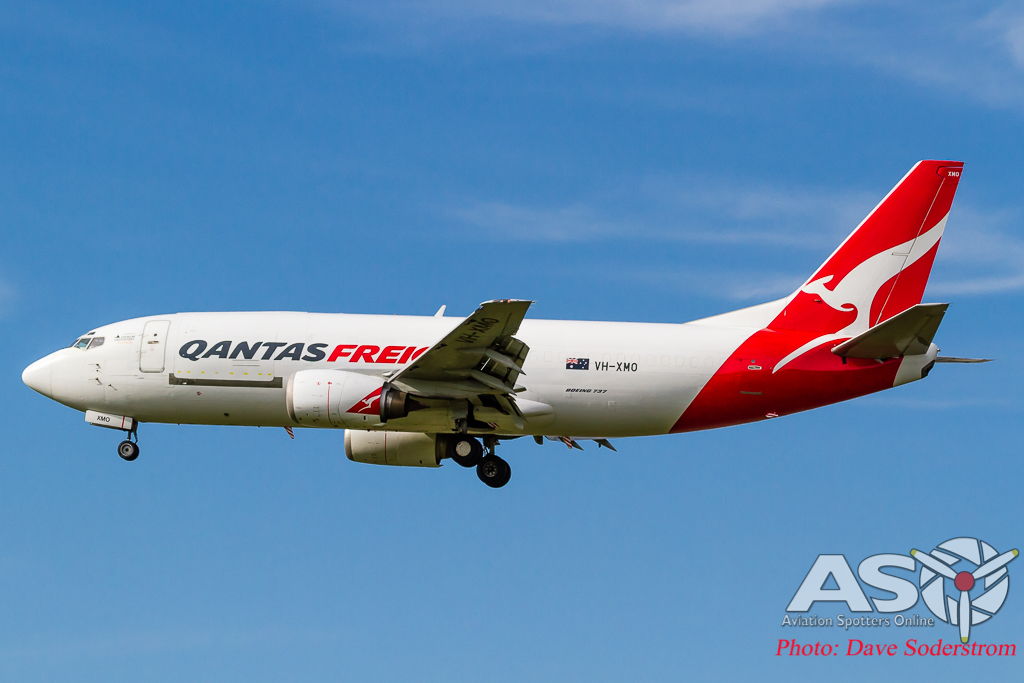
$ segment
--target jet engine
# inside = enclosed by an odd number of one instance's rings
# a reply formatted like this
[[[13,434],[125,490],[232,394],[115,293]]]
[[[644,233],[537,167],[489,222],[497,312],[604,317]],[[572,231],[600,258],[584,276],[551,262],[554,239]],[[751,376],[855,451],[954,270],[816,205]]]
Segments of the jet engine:
[[[426,467],[438,467],[444,455],[445,441],[433,435],[413,432],[366,431],[347,429],[345,433],[345,451],[348,458],[353,461],[371,464],[401,466]]]
[[[297,424],[322,427],[350,427],[363,428],[407,416],[412,411],[427,408],[406,393],[393,388],[380,378],[341,370],[304,370],[291,375],[286,390],[286,403],[289,416]]]
[[[286,390],[286,403],[289,416],[297,424],[314,427],[350,427],[365,428],[381,423],[380,404],[383,382],[381,378],[340,370],[316,370],[299,371],[290,377]]]

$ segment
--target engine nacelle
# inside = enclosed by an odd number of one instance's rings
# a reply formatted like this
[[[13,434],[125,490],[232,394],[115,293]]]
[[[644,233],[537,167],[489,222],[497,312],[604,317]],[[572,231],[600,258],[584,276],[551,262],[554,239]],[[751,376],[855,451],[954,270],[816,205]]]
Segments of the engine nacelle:
[[[345,451],[348,458],[353,461],[371,464],[401,466],[426,467],[438,467],[444,455],[444,443],[434,435],[412,432],[370,431],[347,429],[345,433]]]
[[[297,424],[315,427],[351,427],[364,428],[380,424],[380,398],[384,382],[382,378],[339,370],[316,370],[300,370],[289,379],[286,391],[286,403],[289,416]]]

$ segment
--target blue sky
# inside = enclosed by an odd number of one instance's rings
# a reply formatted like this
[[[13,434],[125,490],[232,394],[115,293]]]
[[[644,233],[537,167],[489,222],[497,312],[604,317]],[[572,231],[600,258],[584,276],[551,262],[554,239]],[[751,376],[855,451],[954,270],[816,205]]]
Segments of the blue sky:
[[[1023,545],[1019,342],[1024,281],[1024,14],[1011,3],[910,2],[895,10],[874,2],[814,0],[525,0],[502,2],[360,2],[5,4],[0,12],[0,325],[6,333],[0,497],[0,677],[9,680],[742,680],[836,680],[925,675],[935,682],[1018,671],[1014,661],[796,660],[773,656],[779,637],[844,642],[845,634],[792,632],[779,628],[786,605],[818,553],[844,553],[853,565],[873,553],[928,549],[953,536],[980,536],[1001,550]],[[31,392],[19,379],[24,366],[99,324],[142,315],[191,310],[293,310],[422,314],[468,314],[479,301],[500,297],[535,298],[534,317],[680,322],[784,295],[799,285],[915,161],[951,157],[967,164],[926,299],[953,303],[936,340],[946,354],[997,357],[989,366],[939,366],[926,381],[856,401],[766,423],[698,434],[620,441],[618,453],[515,442],[502,449],[515,471],[510,486],[492,492],[459,467],[411,472],[349,463],[339,433],[300,431],[293,442],[280,430],[145,425],[140,460],[128,466],[115,456],[116,434],[85,426],[80,415]],[[975,631],[979,641],[1023,643],[1024,604],[1013,587],[1001,613]],[[956,637],[946,625],[930,630],[884,632],[885,642]]]

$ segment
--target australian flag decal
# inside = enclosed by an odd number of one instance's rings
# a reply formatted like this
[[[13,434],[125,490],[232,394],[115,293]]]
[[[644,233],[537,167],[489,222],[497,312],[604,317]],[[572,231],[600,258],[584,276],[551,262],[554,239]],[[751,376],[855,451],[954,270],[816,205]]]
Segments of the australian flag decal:
[[[589,358],[566,358],[566,369],[581,370],[589,370]]]

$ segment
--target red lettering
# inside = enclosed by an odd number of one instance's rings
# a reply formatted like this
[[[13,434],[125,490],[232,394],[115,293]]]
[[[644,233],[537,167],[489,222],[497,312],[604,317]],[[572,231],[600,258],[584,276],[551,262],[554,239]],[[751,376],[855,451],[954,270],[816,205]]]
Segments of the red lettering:
[[[942,651],[943,656],[948,656],[952,653],[951,652],[953,646],[950,644],[945,644],[947,645],[943,646]]]
[[[907,651],[903,652],[905,656],[913,656],[916,652],[916,639],[910,639],[906,641]]]
[[[849,639],[848,650],[847,654],[848,656],[860,654],[864,646],[863,642],[858,639]],[[853,645],[854,641],[858,643],[858,648],[856,652],[853,652]]]
[[[429,349],[431,347],[424,347],[420,349],[419,349],[411,356],[411,360],[414,361],[421,355]]]
[[[375,361],[378,363],[385,363],[392,364],[397,362],[397,357],[400,351],[406,347],[401,346],[386,346]]]
[[[362,345],[357,348],[349,362],[358,362],[361,360],[365,362],[372,363],[374,362],[373,355],[379,352],[380,348],[378,346],[370,345]]]
[[[417,348],[413,346],[411,346],[406,348],[405,352],[403,353],[401,357],[398,361],[399,364],[404,364],[408,362],[412,354]]]
[[[777,656],[780,656],[782,651],[787,648],[791,648],[795,644],[795,640],[793,641],[788,640],[784,639],[780,639],[777,651]]]
[[[928,654],[932,656],[937,656],[941,653],[942,641],[943,640],[939,639],[938,643],[930,648],[929,647]]]
[[[893,656],[896,654],[897,650],[897,645],[895,644],[890,644],[887,648],[887,653],[889,656]]]
[[[985,651],[988,656],[992,656],[997,653],[997,649],[994,644],[990,644],[985,647]]]
[[[812,652],[812,646],[809,644],[807,644],[802,647],[802,652],[800,653],[804,656],[810,656]]]
[[[355,349],[357,345],[346,345],[338,345],[328,358],[328,362],[333,362],[340,358],[346,357],[350,355],[351,349]]]

